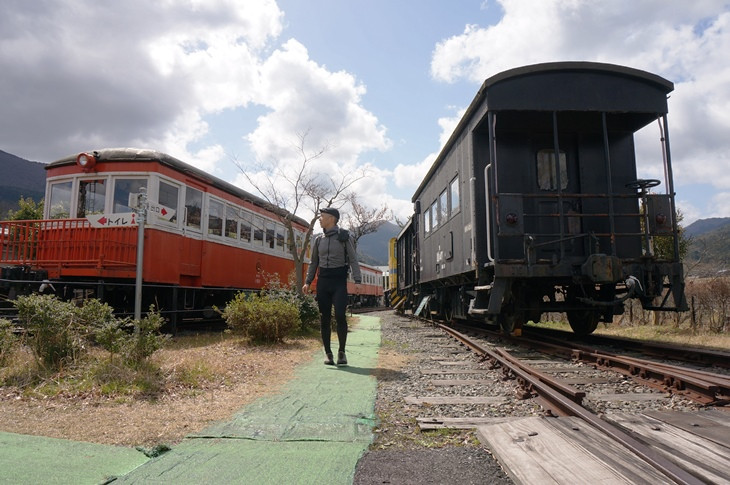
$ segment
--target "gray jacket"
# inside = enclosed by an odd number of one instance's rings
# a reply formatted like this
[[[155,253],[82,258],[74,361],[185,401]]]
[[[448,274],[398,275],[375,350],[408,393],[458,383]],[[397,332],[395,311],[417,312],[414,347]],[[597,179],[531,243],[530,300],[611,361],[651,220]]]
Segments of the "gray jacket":
[[[312,245],[312,249],[311,262],[306,276],[305,283],[309,285],[313,281],[318,268],[344,268],[349,264],[352,271],[353,278],[357,284],[361,282],[361,273],[352,237],[348,237],[347,241],[340,241],[338,237],[340,230],[338,226],[335,226],[321,235],[316,237]]]

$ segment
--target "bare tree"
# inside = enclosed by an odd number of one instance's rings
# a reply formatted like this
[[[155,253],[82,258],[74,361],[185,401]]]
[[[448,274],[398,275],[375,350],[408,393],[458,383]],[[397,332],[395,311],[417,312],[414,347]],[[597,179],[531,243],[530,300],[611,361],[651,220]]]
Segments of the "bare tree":
[[[379,208],[368,209],[365,205],[360,204],[355,194],[350,194],[348,198],[352,211],[347,214],[344,219],[356,245],[359,239],[364,235],[376,232],[380,226],[393,217],[392,211],[385,205]]]
[[[287,248],[295,263],[295,282],[297,291],[301,291],[304,278],[304,264],[318,217],[320,208],[343,205],[352,197],[349,190],[355,182],[367,176],[367,172],[363,170],[348,173],[328,174],[316,173],[313,169],[313,163],[331,149],[326,144],[315,151],[308,151],[306,145],[307,132],[298,135],[298,141],[293,145],[300,162],[283,165],[275,161],[267,163],[259,163],[249,168],[234,158],[233,161],[247,180],[255,189],[272,207],[278,215],[278,219],[285,227],[287,235]],[[304,225],[306,230],[303,240],[297,241],[295,227],[297,223]],[[309,220],[304,220],[300,213],[307,212]],[[285,210],[276,212],[277,207]],[[260,178],[254,178],[253,174],[257,174]]]
[[[405,221],[401,220],[398,216],[394,215],[394,221],[397,226],[402,229],[410,222],[411,218],[411,216],[407,217]]]

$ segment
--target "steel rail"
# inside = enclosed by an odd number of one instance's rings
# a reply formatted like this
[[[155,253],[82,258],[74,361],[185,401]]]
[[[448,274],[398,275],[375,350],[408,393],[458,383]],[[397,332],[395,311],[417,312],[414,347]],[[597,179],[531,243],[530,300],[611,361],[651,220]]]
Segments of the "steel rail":
[[[592,353],[585,353],[576,350],[576,358],[582,361],[594,359],[598,367],[609,367],[631,377],[636,378],[648,384],[662,389],[675,390],[684,394],[696,401],[706,405],[726,405],[730,399],[730,377],[723,375],[699,370],[689,369],[668,364],[649,361],[633,357],[620,356],[604,351],[596,351]]]
[[[709,348],[689,348],[674,344],[668,343],[650,342],[626,338],[595,334],[579,338],[583,343],[572,343],[572,345],[586,348],[590,345],[601,345],[624,349],[633,349],[649,355],[711,366],[730,368],[730,352]],[[570,332],[555,329],[545,328],[529,327],[523,329],[523,337],[531,338],[549,342],[563,342],[575,340],[577,336]]]
[[[545,341],[522,337],[514,338],[501,336],[521,345],[526,345],[556,356],[592,364],[603,369],[610,369],[632,378],[644,384],[664,391],[680,393],[686,397],[706,406],[724,406],[730,402],[730,378],[724,375],[703,371],[696,371],[676,366],[620,355],[603,350],[549,338]],[[489,334],[493,332],[469,328],[469,330]]]
[[[698,485],[705,483],[697,477],[621,429],[601,419],[582,406],[576,403],[522,369],[520,366],[512,365],[509,360],[498,354],[480,346],[463,334],[442,324],[437,326],[458,340],[481,356],[507,369],[529,384],[531,390],[535,391],[566,415],[578,417],[601,432],[610,437],[659,471],[677,484]]]

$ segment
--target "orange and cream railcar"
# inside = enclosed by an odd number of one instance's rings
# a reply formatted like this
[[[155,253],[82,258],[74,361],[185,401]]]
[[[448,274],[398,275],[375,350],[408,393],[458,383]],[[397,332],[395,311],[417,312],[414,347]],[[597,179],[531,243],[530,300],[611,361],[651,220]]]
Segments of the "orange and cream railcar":
[[[126,149],[105,149],[62,159],[48,164],[44,221],[0,221],[0,231],[9,236],[2,238],[1,264],[8,272],[21,266],[29,279],[49,279],[56,291],[68,298],[72,292],[99,297],[119,311],[132,309],[137,261],[137,229],[133,204],[138,194],[145,192],[149,204],[144,233],[143,276],[143,310],[152,304],[176,317],[179,312],[204,309],[210,315],[212,305],[223,306],[236,290],[262,288],[268,275],[277,274],[284,282],[296,267],[288,249],[290,244],[303,245],[307,222],[245,191],[166,154],[150,150]],[[285,217],[294,221],[294,234],[288,234],[282,221]]]
[[[377,267],[369,265],[363,263],[359,263],[362,280],[360,285],[356,285],[351,273],[348,277],[348,297],[350,306],[363,307],[374,307],[383,305],[383,297],[384,293],[383,286],[383,271]]]
[[[361,272],[362,282],[357,286],[351,273],[348,274],[347,284],[348,302],[349,307],[374,307],[383,305],[383,299],[384,295],[382,270],[377,267],[360,262],[359,264]],[[311,288],[316,293],[318,279],[318,272],[312,283]]]

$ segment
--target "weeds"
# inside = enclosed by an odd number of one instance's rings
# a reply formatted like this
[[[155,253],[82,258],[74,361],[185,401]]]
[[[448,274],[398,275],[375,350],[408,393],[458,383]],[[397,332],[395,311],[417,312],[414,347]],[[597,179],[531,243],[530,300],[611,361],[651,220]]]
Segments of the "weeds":
[[[100,388],[102,394],[139,394],[154,395],[164,386],[159,367],[150,361],[149,357],[162,346],[168,337],[158,333],[165,320],[152,308],[145,318],[137,322],[114,317],[112,308],[97,300],[88,300],[80,307],[48,295],[20,296],[14,303],[19,313],[19,324],[23,332],[23,339],[14,338],[9,322],[0,321],[0,385],[18,387],[31,395],[53,396],[62,393],[83,393],[95,388]],[[102,349],[108,351],[107,358],[100,354]]]

